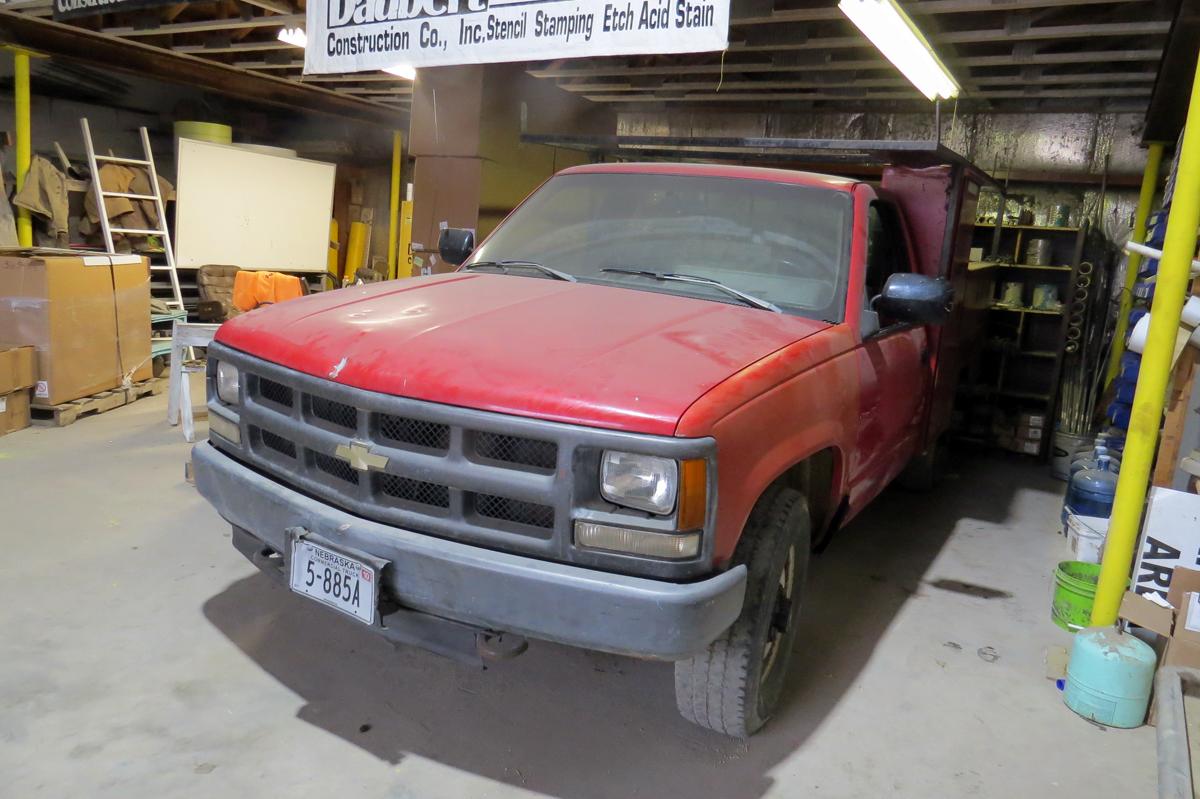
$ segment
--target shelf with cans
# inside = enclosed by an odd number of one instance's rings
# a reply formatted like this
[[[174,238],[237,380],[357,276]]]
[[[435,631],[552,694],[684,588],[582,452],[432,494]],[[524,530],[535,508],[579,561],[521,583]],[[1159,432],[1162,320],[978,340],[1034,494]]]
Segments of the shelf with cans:
[[[1064,213],[1061,225],[981,222],[976,226],[968,267],[971,272],[988,272],[991,277],[991,291],[982,352],[972,361],[963,377],[956,428],[964,440],[1043,458],[1048,452],[1070,324],[1071,304],[1081,278],[1086,282],[1092,266],[1082,258],[1089,225],[1066,226]]]

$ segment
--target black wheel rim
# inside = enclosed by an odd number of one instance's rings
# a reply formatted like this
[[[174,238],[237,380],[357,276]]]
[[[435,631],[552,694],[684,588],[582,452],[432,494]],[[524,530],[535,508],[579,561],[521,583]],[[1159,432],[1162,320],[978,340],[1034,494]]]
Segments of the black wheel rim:
[[[789,546],[785,562],[778,581],[775,586],[774,595],[769,616],[766,639],[764,643],[760,676],[760,684],[766,681],[774,671],[782,653],[792,622],[792,610],[795,586],[796,554],[794,546]]]

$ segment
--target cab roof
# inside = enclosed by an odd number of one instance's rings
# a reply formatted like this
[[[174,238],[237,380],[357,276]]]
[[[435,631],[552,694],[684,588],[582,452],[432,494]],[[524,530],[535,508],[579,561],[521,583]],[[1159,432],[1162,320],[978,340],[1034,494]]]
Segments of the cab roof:
[[[565,169],[557,174],[606,173],[615,174],[626,173],[695,176],[765,181],[844,191],[849,191],[860,181],[836,176],[793,170],[732,165],[684,163],[633,162],[582,165]]]

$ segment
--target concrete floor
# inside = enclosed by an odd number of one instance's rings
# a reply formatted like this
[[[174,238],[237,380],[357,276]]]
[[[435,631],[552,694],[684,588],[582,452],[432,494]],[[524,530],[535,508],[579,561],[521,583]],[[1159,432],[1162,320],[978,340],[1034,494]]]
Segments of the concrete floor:
[[[1154,730],[1108,731],[1073,716],[1043,673],[1043,649],[1069,641],[1048,619],[1051,570],[1066,546],[1054,533],[1061,487],[1025,461],[1001,459],[968,462],[933,495],[888,492],[816,561],[794,675],[783,710],[764,732],[745,745],[690,726],[675,715],[671,667],[539,643],[515,660],[479,672],[419,651],[400,649],[267,581],[234,551],[221,520],[182,479],[187,446],[163,421],[165,397],[157,397],[60,429],[33,428],[0,439],[0,501],[4,547],[0,573],[0,795],[13,797],[334,796],[436,799],[443,797],[720,797],[1013,796],[1130,797],[1154,794]],[[991,599],[963,593],[954,580],[997,589]]]

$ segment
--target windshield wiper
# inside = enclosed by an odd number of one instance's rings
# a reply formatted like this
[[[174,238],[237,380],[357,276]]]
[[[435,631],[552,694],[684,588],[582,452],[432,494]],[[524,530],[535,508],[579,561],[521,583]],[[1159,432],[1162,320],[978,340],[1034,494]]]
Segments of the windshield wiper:
[[[507,274],[509,267],[528,268],[539,271],[555,279],[571,282],[577,282],[577,277],[545,266],[537,262],[522,260],[502,260],[500,261],[482,261],[461,266],[458,271],[468,271],[478,268],[496,268]]]
[[[676,273],[664,273],[646,270],[617,267],[610,267],[599,270],[602,272],[635,275],[650,277],[656,280],[681,282],[709,286],[720,290],[741,300],[749,306],[782,314],[782,309],[769,301],[746,293],[713,279],[698,276]]]

